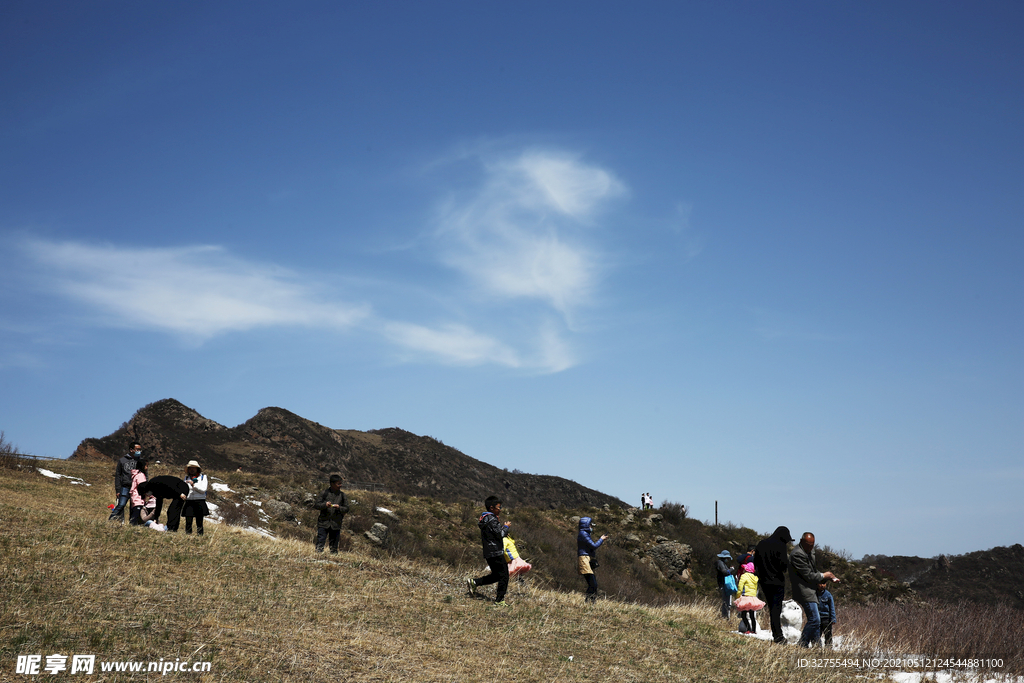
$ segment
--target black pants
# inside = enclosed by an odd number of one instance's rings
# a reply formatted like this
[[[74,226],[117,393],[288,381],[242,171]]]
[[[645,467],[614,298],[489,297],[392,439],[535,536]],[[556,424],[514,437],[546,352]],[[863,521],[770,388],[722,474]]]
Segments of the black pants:
[[[779,643],[785,643],[785,639],[782,632],[781,617],[782,605],[785,592],[785,586],[775,586],[762,584],[760,587],[765,596],[766,606],[769,612],[771,628],[774,642]]]
[[[833,641],[833,626],[834,622],[830,622],[826,624],[823,620],[821,628],[821,634],[824,639],[825,646],[831,646]]]
[[[502,602],[507,591],[509,580],[508,564],[505,560],[504,555],[499,555],[495,557],[485,558],[490,568],[490,574],[474,580],[477,586],[488,585],[494,583],[498,584],[496,592],[495,602]]]
[[[203,521],[204,517],[201,515],[191,516],[193,515],[185,515],[185,530],[186,534],[192,534],[192,526],[193,518],[195,521],[197,535],[204,535]]]
[[[586,602],[595,602],[597,598],[598,587],[595,573],[582,574],[587,583],[586,597],[585,598]]]
[[[317,552],[323,552],[325,544],[329,543],[330,553],[337,553],[339,548],[340,534],[340,529],[332,529],[324,527],[318,527],[317,532],[317,537],[315,543],[315,548]]]
[[[741,621],[740,632],[746,633],[747,632],[756,633],[757,629],[756,616],[756,612],[752,610],[740,611]]]
[[[167,512],[167,531],[175,532],[179,529],[181,513],[185,502],[179,498],[173,498]],[[162,502],[162,498],[158,502],[158,510],[160,505]]]

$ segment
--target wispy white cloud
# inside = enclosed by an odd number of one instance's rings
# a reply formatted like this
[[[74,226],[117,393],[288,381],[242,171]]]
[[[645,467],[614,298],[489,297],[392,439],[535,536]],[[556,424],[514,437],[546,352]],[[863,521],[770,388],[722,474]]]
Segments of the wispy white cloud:
[[[67,297],[90,306],[103,324],[127,328],[164,330],[200,341],[226,332],[285,325],[343,328],[350,327],[368,315],[367,306],[329,300],[286,269],[247,262],[230,256],[222,248],[210,246],[171,248],[131,248],[33,240],[24,243],[25,252],[35,261],[45,282]]]
[[[370,305],[331,300],[325,286],[282,268],[243,261],[216,247],[150,248],[146,249],[33,240],[21,243],[39,282],[64,297],[79,303],[92,324],[106,327],[165,331],[189,340],[200,342],[225,333],[283,326],[340,330],[386,340],[402,359],[468,366],[491,364],[532,371],[557,372],[573,364],[564,342],[552,331],[539,331],[537,341],[520,341],[525,350],[461,323],[422,324],[380,317]],[[26,359],[6,352],[0,366],[25,365]]]
[[[400,347],[416,354],[423,355],[449,363],[461,365],[476,365],[486,363],[494,363],[514,367],[522,367],[522,362],[517,352],[502,342],[460,324],[448,324],[434,328],[412,323],[392,322],[384,322],[382,328],[385,336]]]
[[[510,158],[484,159],[485,179],[477,190],[467,197],[449,201],[440,212],[438,236],[441,261],[466,275],[474,285],[490,295],[503,298],[529,298],[542,301],[567,316],[572,308],[589,300],[603,266],[602,254],[585,236],[586,229],[607,200],[626,194],[625,186],[608,171],[581,161],[578,157],[559,152],[532,150]]]
[[[450,324],[435,328],[403,322],[387,322],[382,326],[386,337],[404,351],[405,356],[427,358],[448,364],[470,366],[490,363],[533,372],[554,373],[570,368],[577,363],[577,358],[560,332],[553,325],[541,325],[534,333],[530,341],[522,349],[518,349],[491,336],[480,333],[464,325]]]
[[[344,331],[380,341],[403,359],[467,366],[490,364],[534,372],[558,372],[577,364],[569,319],[573,309],[588,302],[605,265],[597,240],[587,234],[605,202],[626,193],[625,186],[610,173],[568,154],[533,150],[515,156],[479,158],[484,178],[467,197],[447,204],[426,256],[466,276],[474,287],[453,292],[429,278],[403,283],[400,274],[376,280],[376,290],[364,280],[359,291],[366,301],[355,301],[327,283],[337,279],[242,259],[215,245],[153,248],[28,239],[19,244],[38,285],[78,304],[92,325],[166,332],[198,343],[225,333],[280,327]],[[419,309],[394,294],[403,290],[412,299],[435,302]]]

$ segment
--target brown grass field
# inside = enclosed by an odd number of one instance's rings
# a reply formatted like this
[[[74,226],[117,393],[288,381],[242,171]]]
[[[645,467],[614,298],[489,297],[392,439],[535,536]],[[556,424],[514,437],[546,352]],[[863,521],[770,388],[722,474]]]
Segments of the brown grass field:
[[[735,634],[733,622],[717,619],[710,601],[654,607],[608,600],[586,607],[580,593],[555,592],[529,582],[511,584],[508,610],[468,595],[463,584],[465,573],[439,564],[417,563],[357,546],[336,555],[316,555],[310,543],[292,539],[270,539],[223,524],[208,523],[205,537],[163,533],[108,523],[106,505],[112,500],[111,463],[41,462],[41,466],[91,482],[89,487],[43,477],[34,470],[0,468],[0,587],[0,680],[195,681],[638,681],[802,682],[864,680],[865,670],[828,667],[815,669],[798,666],[796,648],[773,646]],[[29,676],[15,673],[18,655],[57,655],[81,654],[96,655],[96,673]],[[100,673],[100,661],[211,662],[208,673]],[[814,650],[814,658],[839,656]]]

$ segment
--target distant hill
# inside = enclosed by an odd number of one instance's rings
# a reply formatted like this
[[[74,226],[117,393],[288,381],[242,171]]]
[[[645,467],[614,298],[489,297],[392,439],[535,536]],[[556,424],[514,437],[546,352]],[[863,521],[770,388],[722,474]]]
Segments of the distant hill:
[[[985,604],[1003,603],[1024,610],[1024,591],[1019,580],[1024,570],[1024,546],[1016,544],[1010,547],[1000,547],[954,556],[943,555],[932,559],[914,557],[873,555],[864,557],[862,562],[868,563],[910,585],[918,596],[924,600],[952,602],[963,600]]]
[[[544,508],[614,505],[626,506],[621,500],[560,477],[510,472],[479,461],[431,437],[416,435],[398,428],[363,431],[331,429],[277,407],[264,408],[245,423],[229,429],[175,400],[166,398],[139,409],[132,418],[109,436],[83,439],[71,459],[119,458],[133,439],[143,444],[145,457],[180,466],[195,458],[208,469],[235,470],[281,476],[340,473],[351,486],[360,482],[380,483],[389,492],[411,495],[430,496],[443,501],[480,500],[496,494],[509,503]]]

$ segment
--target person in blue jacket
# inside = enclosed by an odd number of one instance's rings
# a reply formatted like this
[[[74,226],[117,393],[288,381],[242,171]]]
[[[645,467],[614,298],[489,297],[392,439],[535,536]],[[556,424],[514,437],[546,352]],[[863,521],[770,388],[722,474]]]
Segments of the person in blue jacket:
[[[603,535],[595,542],[591,536],[593,529],[591,517],[581,517],[579,523],[579,530],[577,538],[578,554],[578,572],[587,581],[586,602],[595,602],[598,588],[594,570],[598,565],[596,558],[596,551],[609,536]]]
[[[821,634],[824,640],[824,645],[831,647],[833,640],[833,626],[836,622],[836,613],[834,597],[827,588],[827,584],[823,583],[819,585],[818,604],[820,622]]]

